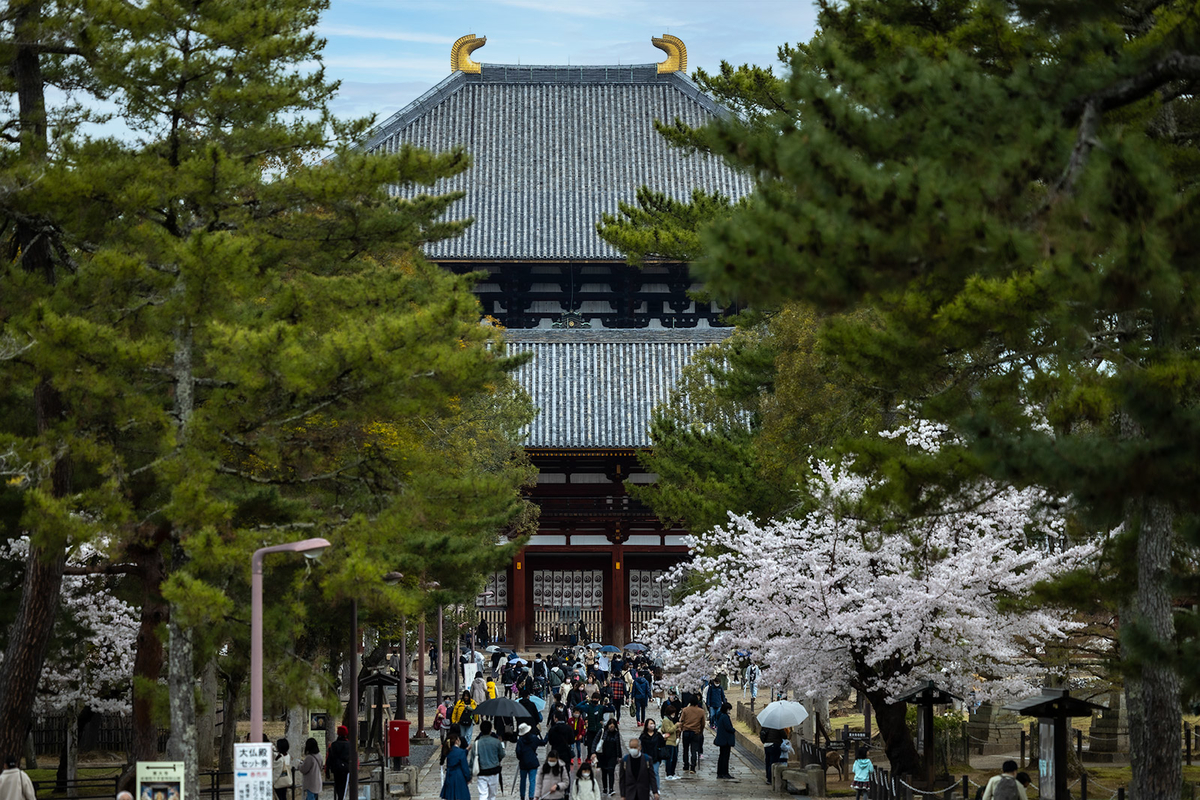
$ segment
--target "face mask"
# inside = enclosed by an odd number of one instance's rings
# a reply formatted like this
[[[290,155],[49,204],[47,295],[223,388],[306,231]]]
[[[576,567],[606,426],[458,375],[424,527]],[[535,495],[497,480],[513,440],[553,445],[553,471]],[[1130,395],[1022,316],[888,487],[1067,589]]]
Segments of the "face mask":
[[[590,771],[583,771],[581,772],[580,773],[580,777],[583,778],[590,778],[592,774]]]
[[[636,758],[640,756],[641,750],[635,748],[631,748],[629,753],[632,758]]]
[[[547,764],[552,767],[557,765],[558,764],[557,760],[549,760],[548,759]]]

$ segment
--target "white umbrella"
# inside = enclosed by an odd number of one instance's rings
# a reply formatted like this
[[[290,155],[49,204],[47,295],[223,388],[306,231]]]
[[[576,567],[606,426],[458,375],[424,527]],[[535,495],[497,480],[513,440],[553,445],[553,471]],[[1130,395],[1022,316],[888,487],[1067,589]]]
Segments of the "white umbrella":
[[[775,729],[782,729],[796,726],[802,723],[808,717],[808,713],[801,703],[788,700],[780,700],[769,703],[758,713],[757,718],[763,727]]]
[[[490,653],[494,653],[502,650],[503,649],[495,645],[490,645],[485,648],[486,652]]]

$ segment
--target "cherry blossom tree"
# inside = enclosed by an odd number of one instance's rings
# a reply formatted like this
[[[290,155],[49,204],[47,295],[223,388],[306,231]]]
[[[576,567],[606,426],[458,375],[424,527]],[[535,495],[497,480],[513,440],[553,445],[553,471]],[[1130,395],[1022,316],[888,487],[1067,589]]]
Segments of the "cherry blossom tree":
[[[942,504],[938,512],[918,518],[866,523],[852,513],[874,481],[828,463],[817,463],[814,483],[815,508],[800,518],[760,522],[731,514],[729,524],[692,538],[692,558],[664,578],[692,589],[661,614],[650,637],[689,682],[711,673],[734,649],[751,649],[765,665],[762,680],[810,697],[832,697],[854,687],[871,701],[892,767],[899,773],[916,771],[918,754],[905,723],[905,704],[893,702],[896,695],[929,678],[961,695],[978,685],[981,699],[1005,699],[1034,690],[1046,674],[1035,658],[1041,646],[1064,637],[1078,625],[1058,609],[1025,607],[1017,601],[1039,582],[1085,565],[1096,550],[1091,544],[1066,547],[1064,502],[1035,488],[1018,489],[980,480]],[[937,450],[945,432],[937,426],[921,422],[885,435],[905,437],[909,446]]]
[[[129,713],[131,706],[133,665],[140,611],[114,594],[112,576],[68,573],[64,578],[53,640],[43,664],[34,708],[38,714],[66,713],[67,749],[67,779],[75,779],[78,752],[77,737],[80,716],[86,710],[99,713]],[[0,549],[0,558],[17,567],[25,562],[30,544],[27,536],[8,541]],[[70,555],[67,562],[68,570],[86,567],[100,555],[92,545],[85,545]]]

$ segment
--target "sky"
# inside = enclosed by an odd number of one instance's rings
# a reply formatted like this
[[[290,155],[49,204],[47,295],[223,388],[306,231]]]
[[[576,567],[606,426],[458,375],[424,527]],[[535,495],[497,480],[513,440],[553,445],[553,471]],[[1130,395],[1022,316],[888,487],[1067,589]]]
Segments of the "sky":
[[[688,50],[688,73],[699,67],[715,72],[721,61],[777,66],[778,45],[807,41],[813,34],[817,12],[808,0],[490,0],[332,0],[318,31],[327,41],[324,58],[328,78],[342,81],[332,111],[342,119],[377,114],[377,122],[389,117],[449,74],[450,46],[458,37],[470,33],[487,37],[487,44],[471,55],[476,62],[504,64],[644,64],[664,60],[665,54],[652,46],[650,38],[667,32],[683,40]]]

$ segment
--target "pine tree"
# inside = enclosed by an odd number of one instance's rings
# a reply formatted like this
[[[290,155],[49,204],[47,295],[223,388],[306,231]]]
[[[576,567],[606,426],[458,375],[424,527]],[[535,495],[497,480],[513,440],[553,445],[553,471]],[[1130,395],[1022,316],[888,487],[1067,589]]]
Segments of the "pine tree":
[[[793,62],[785,93],[788,109],[754,125],[730,118],[698,134],[708,148],[760,177],[750,202],[707,229],[699,271],[711,290],[754,303],[796,298],[831,310],[870,305],[879,316],[872,324],[837,323],[824,338],[835,354],[858,365],[866,377],[925,415],[954,423],[971,436],[973,460],[1002,479],[1046,487],[1082,503],[1085,523],[1098,527],[1122,521],[1136,557],[1124,563],[1133,591],[1123,600],[1122,639],[1128,674],[1134,797],[1179,796],[1179,664],[1169,582],[1177,530],[1193,530],[1197,418],[1194,373],[1196,213],[1194,139],[1192,92],[1200,75],[1195,16],[1184,3],[1083,12],[1051,4],[1012,9],[1002,4],[959,5],[949,28],[931,17],[956,6],[864,1],[823,9],[821,34]]]
[[[280,585],[280,607],[298,616],[350,594],[382,612],[415,608],[424,601],[423,578],[461,590],[473,574],[509,556],[497,538],[524,533],[532,515],[518,492],[531,471],[519,457],[514,434],[528,414],[528,400],[513,398],[499,331],[481,325],[469,278],[451,276],[419,257],[421,244],[461,232],[463,224],[437,221],[456,195],[395,199],[390,187],[433,183],[470,163],[462,151],[434,155],[410,148],[391,155],[366,155],[353,148],[368,122],[339,123],[326,107],[336,88],[319,69],[321,42],[313,31],[324,1],[274,0],[254,5],[156,0],[138,5],[100,1],[72,20],[77,28],[105,27],[87,54],[88,75],[113,99],[128,133],[124,140],[65,138],[55,146],[56,179],[45,196],[74,271],[54,284],[33,281],[14,260],[5,271],[5,333],[34,345],[3,367],[22,386],[44,374],[66,402],[53,449],[26,435],[9,438],[21,460],[37,464],[66,451],[83,480],[59,515],[77,511],[121,534],[109,555],[114,563],[134,562],[147,587],[142,632],[169,606],[168,678],[172,733],[168,756],[188,763],[189,791],[195,788],[194,667],[197,629],[212,632],[236,618],[250,550],[302,535],[324,535],[335,543],[314,595],[299,577]],[[31,528],[43,521],[29,510],[41,495],[30,488],[23,495]],[[136,663],[153,669],[157,641],[149,641]],[[400,569],[407,585],[386,586],[382,574]],[[500,414],[470,416],[488,404]],[[402,557],[425,558],[409,570]]]

